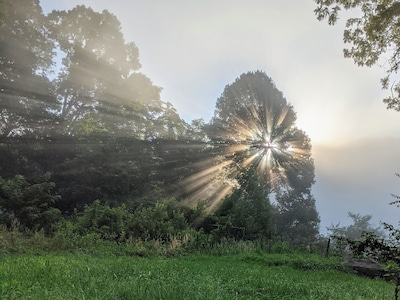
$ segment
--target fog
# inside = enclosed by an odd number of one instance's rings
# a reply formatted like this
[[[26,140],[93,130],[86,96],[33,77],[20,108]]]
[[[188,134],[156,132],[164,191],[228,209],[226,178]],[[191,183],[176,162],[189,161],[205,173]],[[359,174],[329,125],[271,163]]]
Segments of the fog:
[[[317,201],[317,207],[321,217],[321,233],[326,232],[326,227],[337,224],[346,225],[351,221],[347,216],[347,211],[373,216],[372,222],[377,226],[382,221],[397,225],[400,208],[388,204],[395,200],[391,195],[400,195],[400,178],[395,175],[400,169],[398,158],[400,151],[400,139],[390,138],[377,138],[356,140],[340,145],[315,145],[313,149],[313,156],[315,160],[317,182],[314,186],[313,191]]]
[[[122,30],[127,41],[133,41],[139,48],[142,67],[141,71],[163,89],[161,96],[163,101],[170,101],[186,121],[203,117],[207,122],[212,116],[216,100],[222,93],[224,86],[234,81],[241,73],[259,69],[265,71],[273,80],[297,112],[297,125],[307,133],[312,140],[316,171],[316,183],[313,190],[321,220],[321,233],[331,224],[346,224],[348,211],[373,215],[373,222],[385,221],[394,223],[398,221],[398,209],[387,204],[393,200],[390,194],[400,194],[400,179],[394,175],[400,171],[398,156],[400,148],[399,113],[387,111],[381,100],[388,93],[381,91],[379,80],[383,75],[383,70],[378,67],[368,68],[359,68],[350,60],[343,57],[343,42],[342,37],[344,20],[340,20],[335,28],[317,21],[313,13],[314,1],[210,1],[193,2],[171,1],[132,1],[80,0],[56,1],[40,1],[46,13],[54,9],[70,9],[79,4],[85,4],[99,11],[107,9],[121,20]]]

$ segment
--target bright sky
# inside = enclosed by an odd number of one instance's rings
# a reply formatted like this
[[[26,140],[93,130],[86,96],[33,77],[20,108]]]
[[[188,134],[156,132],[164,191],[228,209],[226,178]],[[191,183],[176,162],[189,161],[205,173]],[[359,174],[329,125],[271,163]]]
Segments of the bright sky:
[[[313,11],[315,7],[314,1],[284,0],[202,0],[194,1],[172,0],[112,0],[40,0],[46,14],[54,9],[68,10],[82,3],[98,11],[105,9],[116,15],[121,22],[126,42],[134,42],[139,48],[142,71],[157,85],[163,88],[162,100],[171,102],[187,123],[196,118],[210,119],[217,99],[226,85],[231,83],[244,72],[259,70],[266,72],[275,82],[277,87],[294,107],[298,117],[297,125],[309,135],[312,141],[317,175],[314,193],[321,218],[321,231],[333,223],[347,224],[347,211],[373,215],[377,224],[381,220],[397,223],[400,210],[387,204],[393,200],[389,194],[400,194],[400,179],[394,176],[395,171],[400,173],[400,112],[388,111],[381,100],[387,94],[380,89],[379,79],[385,74],[381,68],[359,68],[350,60],[343,57],[343,43],[342,36],[344,20],[334,27],[316,20]]]

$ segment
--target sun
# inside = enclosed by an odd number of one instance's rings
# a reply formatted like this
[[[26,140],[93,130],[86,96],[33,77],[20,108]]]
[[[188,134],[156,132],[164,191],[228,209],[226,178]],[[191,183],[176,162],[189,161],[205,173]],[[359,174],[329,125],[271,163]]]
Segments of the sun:
[[[332,143],[337,137],[338,126],[338,122],[334,120],[333,114],[331,115],[323,116],[311,109],[308,109],[301,112],[296,122],[297,126],[306,132],[311,139],[313,143],[324,144],[328,143]]]
[[[303,178],[311,178],[310,183],[313,179],[313,162],[311,158],[311,145],[310,140],[306,134],[296,126],[296,114],[291,106],[265,74],[256,72],[246,74],[231,85],[226,87],[222,96],[218,99],[214,117],[209,126],[209,146],[215,157],[205,162],[200,172],[185,179],[184,188],[189,200],[195,202],[201,199],[207,199],[214,208],[221,200],[235,189],[239,184],[237,180],[244,171],[251,169],[257,172],[260,183],[273,194],[283,190],[287,191]]]
[[[273,143],[271,141],[267,140],[264,142],[264,147],[268,150],[273,149],[274,147]]]

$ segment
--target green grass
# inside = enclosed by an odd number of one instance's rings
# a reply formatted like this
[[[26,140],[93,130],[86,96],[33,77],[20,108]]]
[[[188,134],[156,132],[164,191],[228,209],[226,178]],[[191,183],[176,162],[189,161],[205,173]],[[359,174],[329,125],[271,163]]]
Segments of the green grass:
[[[338,259],[326,259],[316,255],[291,253],[293,254],[249,254],[226,256],[191,255],[177,258],[147,258],[120,256],[95,256],[80,254],[6,255],[1,256],[0,269],[1,299],[139,299],[289,299],[369,299],[393,299],[394,285],[383,281],[358,277],[342,271]]]

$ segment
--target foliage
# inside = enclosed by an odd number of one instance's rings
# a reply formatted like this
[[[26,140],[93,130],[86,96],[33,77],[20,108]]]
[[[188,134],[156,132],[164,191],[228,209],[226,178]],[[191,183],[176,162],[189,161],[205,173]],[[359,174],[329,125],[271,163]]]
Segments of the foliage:
[[[55,116],[51,111],[56,108],[56,100],[51,91],[51,85],[47,75],[50,71],[53,57],[53,42],[48,38],[44,20],[44,16],[38,0],[24,0],[18,1],[2,0],[1,5],[2,21],[0,25],[0,136],[8,137],[25,135],[36,136],[47,134],[55,120]]]
[[[399,37],[400,13],[400,3],[395,0],[385,0],[381,1],[369,0],[362,1],[358,0],[314,0],[318,5],[314,12],[319,20],[328,19],[328,24],[333,25],[337,22],[340,9],[349,10],[355,10],[355,14],[360,16],[349,18],[346,23],[346,28],[344,32],[344,42],[350,44],[351,48],[343,50],[345,57],[352,58],[357,65],[362,66],[371,66],[380,62],[385,67],[387,75],[381,79],[382,87],[391,90],[391,96],[384,99],[388,109],[392,109],[400,111],[400,82],[396,80],[396,75],[399,69],[400,55],[400,41]]]
[[[227,86],[217,103],[215,116],[208,125],[201,118],[186,124],[170,102],[161,101],[161,88],[153,84],[150,78],[140,72],[139,50],[134,43],[125,41],[119,20],[108,11],[97,12],[83,4],[66,11],[54,11],[44,16],[38,0],[2,1],[0,15],[0,135],[1,208],[0,218],[10,229],[12,220],[16,218],[20,223],[18,229],[33,235],[43,231],[44,237],[52,233],[65,250],[76,247],[106,242],[132,243],[138,252],[150,250],[149,241],[185,247],[209,243],[217,235],[219,240],[270,238],[274,230],[269,194],[278,190],[294,190],[308,194],[314,181],[314,165],[311,156],[311,144],[306,134],[295,127],[295,112],[265,73],[259,71],[243,74],[234,84]],[[226,209],[211,226],[219,225],[214,237],[204,237],[201,229],[206,207],[191,208],[198,203],[206,203],[216,191],[223,191],[221,198],[230,193],[225,191],[227,182],[236,188],[226,206],[232,205],[232,210]],[[266,154],[269,150],[273,151],[274,159],[268,168],[258,168],[256,174],[239,176],[241,170],[260,163],[259,159],[248,165],[248,158],[260,151]],[[254,116],[262,123],[260,131],[250,131],[251,139],[246,140],[239,129],[255,129]],[[279,144],[279,149],[266,149],[259,141],[266,138],[270,144]],[[53,225],[59,220],[61,212],[64,218],[52,232]],[[196,236],[196,242],[187,242],[187,235]],[[216,165],[218,161],[223,165],[221,174]]]
[[[311,194],[311,187],[314,182],[314,164],[311,154],[311,141],[307,135],[296,127],[296,114],[292,105],[286,100],[270,78],[262,71],[244,73],[231,84],[226,86],[222,95],[218,98],[213,118],[210,123],[205,129],[209,138],[214,146],[215,151],[226,161],[220,176],[225,178],[224,183],[239,188],[233,188],[232,193],[221,206],[219,212],[215,215],[216,221],[208,220],[210,224],[217,227],[214,232],[226,232],[228,236],[252,238],[260,236],[261,229],[256,227],[266,221],[259,215],[268,209],[270,196],[274,197],[279,203],[275,208],[275,218],[279,227],[280,234],[292,242],[302,240],[314,240],[318,232],[319,217],[315,207],[315,201]],[[248,176],[244,181],[242,175],[244,169],[255,173],[258,184],[252,184],[253,176]],[[267,237],[271,237],[272,226],[268,225],[270,232],[261,234]],[[261,210],[259,201],[266,202]]]
[[[363,232],[369,232],[373,233],[378,236],[383,236],[383,233],[379,227],[374,227],[370,222],[372,215],[364,215],[356,214],[348,211],[348,215],[352,220],[353,224],[346,226],[339,227],[341,224],[333,225],[327,229],[329,233],[333,236],[348,238],[353,239],[358,239],[362,237]]]
[[[276,232],[283,240],[290,242],[293,245],[310,245],[316,242],[318,237],[320,219],[315,204],[315,200],[310,194],[296,193],[295,191],[282,194],[276,196],[275,214]]]
[[[187,139],[188,139],[199,142],[204,142],[207,140],[207,136],[205,130],[206,125],[204,119],[200,118],[201,119],[196,119],[191,121],[191,124],[188,124],[187,129],[186,135]]]
[[[44,229],[46,232],[50,232],[53,224],[60,219],[60,211],[54,207],[56,203],[59,199],[58,195],[52,194],[55,184],[50,181],[50,174],[48,173],[31,181],[29,181],[21,175],[17,175],[13,179],[5,180],[0,177],[0,199],[1,219],[2,223],[10,227],[14,219],[18,220],[23,229],[34,230]]]
[[[206,129],[209,137],[219,148],[222,155],[233,161],[229,166],[233,175],[238,174],[238,169],[250,166],[258,171],[260,180],[268,182],[275,192],[288,188],[294,188],[298,190],[308,190],[314,182],[314,165],[311,156],[311,147],[310,140],[305,133],[295,127],[296,114],[292,105],[286,100],[270,78],[262,71],[243,73],[235,82],[225,87],[224,91],[217,101],[213,117],[210,124]]]
[[[385,228],[389,233],[389,238],[387,239],[378,236],[372,232],[364,232],[359,239],[343,238],[337,238],[342,242],[344,241],[349,247],[353,255],[360,257],[366,257],[380,262],[385,267],[386,275],[389,279],[394,280],[396,285],[395,290],[395,299],[398,299],[398,295],[400,283],[400,246],[399,242],[400,238],[400,229],[395,229],[392,225],[385,224]]]
[[[215,219],[211,233],[219,240],[222,238],[233,238],[239,240],[249,240],[270,239],[274,233],[273,216],[272,208],[269,201],[267,192],[258,179],[256,173],[251,170],[244,170],[239,180],[240,186],[233,191],[232,195],[225,199],[221,205],[214,214]]]
[[[380,232],[375,229],[374,231],[365,231],[362,233],[360,238],[347,237],[342,235],[335,238],[340,242],[348,245],[352,254],[356,256],[370,258],[377,261],[385,266],[386,276],[395,281],[395,299],[398,299],[398,296],[400,284],[400,229],[386,223],[383,223],[384,231],[385,235],[379,234]],[[363,219],[358,215],[353,215],[354,221],[367,221],[367,222],[361,222],[362,226],[369,228],[368,223],[369,220],[367,215],[367,217]],[[397,199],[389,204],[393,205],[399,205],[399,196],[393,195]],[[397,173],[396,176],[400,177]]]
[[[164,200],[148,206],[141,206],[131,213],[124,204],[116,207],[111,207],[107,204],[102,204],[98,199],[89,205],[86,205],[84,211],[69,221],[60,222],[55,233],[55,238],[71,240],[75,239],[77,234],[82,237],[91,235],[104,241],[116,242],[122,244],[131,245],[135,248],[140,247],[146,252],[149,245],[148,241],[164,244],[170,244],[172,248],[189,247],[194,247],[198,244],[192,240],[200,237],[191,227],[199,214],[198,210],[194,208],[190,208],[173,200]],[[176,246],[172,246],[173,242]]]
[[[115,136],[128,136],[140,139],[151,139],[160,138],[177,139],[185,134],[187,124],[180,118],[172,104],[160,100],[160,88],[154,85],[148,77],[140,72],[139,53],[135,43],[125,43],[119,20],[106,10],[100,13],[82,5],[76,7],[68,11],[54,11],[45,17],[38,0],[24,0],[19,2],[4,0],[1,4],[5,11],[0,28],[0,91],[1,117],[0,135],[5,137],[30,135],[36,137],[63,135],[85,136],[95,134],[107,134]]]
[[[144,240],[156,239],[162,241],[167,241],[176,235],[181,235],[190,228],[183,212],[168,204],[172,202],[157,202],[154,206],[148,207],[141,207],[136,210],[127,226],[127,233],[132,236]]]
[[[65,55],[62,61],[63,66],[56,81],[56,90],[60,104],[60,114],[65,123],[64,127],[68,133],[73,133],[77,122],[96,117],[100,127],[105,127],[107,131],[109,124],[104,124],[104,120],[97,118],[99,112],[104,109],[113,114],[118,119],[119,111],[108,111],[116,108],[118,99],[108,98],[113,96],[113,91],[109,89],[121,88],[121,80],[128,77],[131,72],[139,68],[138,49],[133,43],[125,44],[120,28],[120,24],[116,17],[106,11],[98,13],[84,6],[78,6],[69,11],[53,11],[47,18],[47,23],[52,37]],[[81,127],[85,127],[81,121]]]
[[[126,225],[129,219],[129,214],[124,205],[118,207],[112,208],[108,205],[102,205],[100,201],[96,200],[90,205],[86,205],[82,215],[77,217],[77,230],[80,234],[97,233],[102,239],[116,241],[125,239]]]
[[[11,178],[18,174],[31,178],[38,176],[45,172],[51,172],[53,181],[57,183],[56,192],[62,196],[57,206],[63,213],[72,214],[75,209],[82,211],[85,205],[90,204],[98,198],[114,207],[125,203],[128,209],[135,209],[141,204],[147,205],[153,204],[163,198],[174,196],[180,201],[184,197],[182,179],[197,171],[199,166],[196,162],[205,159],[210,153],[203,150],[204,144],[195,142],[158,140],[150,141],[100,135],[76,138],[69,136],[41,140],[24,138],[14,138],[0,144],[0,171],[5,178]]]

